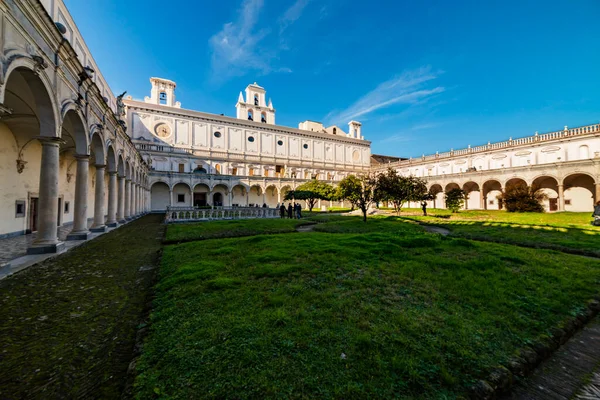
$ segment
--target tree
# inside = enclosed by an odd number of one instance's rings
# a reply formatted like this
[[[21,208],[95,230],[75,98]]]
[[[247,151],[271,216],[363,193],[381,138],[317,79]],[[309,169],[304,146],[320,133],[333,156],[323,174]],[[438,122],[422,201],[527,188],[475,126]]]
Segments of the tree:
[[[324,182],[319,181],[315,179],[298,186],[294,191],[288,191],[284,199],[285,200],[304,200],[306,201],[310,211],[312,211],[318,200],[329,200],[333,197],[334,191],[332,186]]]
[[[498,198],[502,200],[505,207],[508,212],[544,212],[544,208],[542,204],[543,200],[547,199],[547,195],[536,185],[528,186],[525,184],[513,184],[507,186],[505,190]]]
[[[412,176],[401,176],[396,170],[389,168],[386,172],[379,174],[377,178],[377,186],[375,190],[375,198],[376,202],[385,201],[392,203],[396,212],[399,216],[402,207],[405,202],[413,201],[418,202],[428,199],[428,192],[425,180]]]
[[[375,176],[371,174],[356,176],[351,174],[338,183],[338,191],[340,198],[350,201],[352,205],[360,209],[363,214],[363,221],[367,222],[367,211],[369,207],[375,199],[375,190],[377,186],[377,180]]]
[[[457,213],[459,209],[461,209],[464,205],[465,201],[467,198],[465,191],[459,188],[455,188],[445,193],[445,197],[446,207],[454,213]]]

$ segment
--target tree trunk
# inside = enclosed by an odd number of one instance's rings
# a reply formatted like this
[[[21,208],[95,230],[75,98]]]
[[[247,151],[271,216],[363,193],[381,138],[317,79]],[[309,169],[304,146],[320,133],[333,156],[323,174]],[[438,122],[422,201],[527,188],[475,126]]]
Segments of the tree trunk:
[[[361,208],[363,215],[363,220],[366,224],[367,220],[367,208],[365,207],[361,207]]]

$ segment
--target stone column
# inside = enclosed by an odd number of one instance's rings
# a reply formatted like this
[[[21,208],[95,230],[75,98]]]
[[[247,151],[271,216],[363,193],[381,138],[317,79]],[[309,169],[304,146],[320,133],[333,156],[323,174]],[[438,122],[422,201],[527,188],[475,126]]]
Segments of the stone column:
[[[487,203],[487,196],[484,196],[482,192],[481,194],[481,209],[484,210],[486,209]]]
[[[124,209],[124,216],[126,220],[130,220],[131,218],[130,210],[131,200],[130,202],[131,196],[131,179],[126,179],[125,188]]]
[[[106,230],[105,220],[104,213],[104,200],[105,196],[104,183],[104,176],[106,165],[97,164],[95,165],[96,169],[95,197],[94,212],[94,222],[91,231],[94,232],[105,232]]]
[[[595,204],[600,201],[600,183],[596,183],[595,186],[595,197],[594,204]]]
[[[564,186],[562,185],[558,185],[558,211],[563,211],[565,210],[564,197]]]
[[[169,189],[169,194],[170,194],[169,198],[170,202],[169,204],[172,208],[174,202],[173,201],[173,190],[171,189]],[[192,201],[193,203],[193,199],[192,197]]]
[[[131,206],[130,213],[132,217],[138,216],[137,215],[137,209],[136,205],[137,193],[137,183],[132,182],[131,191]]]
[[[281,191],[279,188],[278,193],[278,203],[281,204]]]
[[[486,199],[483,194],[483,191],[480,191],[480,207],[483,211],[485,209]]]
[[[232,206],[232,190],[229,190],[228,193],[228,202],[230,203],[228,203],[231,208]]]
[[[125,217],[125,176],[118,176],[118,197],[117,216],[118,223],[122,223],[126,222]]]
[[[39,189],[38,208],[38,225],[37,238],[27,250],[27,254],[56,253],[64,247],[63,243],[59,241],[57,233],[58,227],[57,219],[58,215],[58,201],[59,159],[59,155],[60,139],[56,137],[39,137],[42,148]]]
[[[112,227],[118,226],[117,219],[117,171],[109,172],[109,182],[108,207],[107,226]]]
[[[76,179],[74,206],[74,217],[73,228],[67,237],[67,240],[87,240],[89,233],[87,222],[88,202],[88,186],[89,164],[89,155],[76,155],[77,164]]]

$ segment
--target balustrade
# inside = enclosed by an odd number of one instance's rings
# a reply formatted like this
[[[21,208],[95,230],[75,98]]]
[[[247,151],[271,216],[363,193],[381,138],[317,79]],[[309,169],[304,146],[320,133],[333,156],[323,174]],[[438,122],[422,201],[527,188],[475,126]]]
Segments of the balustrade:
[[[208,209],[189,207],[167,207],[165,218],[166,223],[188,222],[199,221],[222,220],[244,219],[263,218],[279,218],[279,210],[275,208],[259,207],[215,207]]]

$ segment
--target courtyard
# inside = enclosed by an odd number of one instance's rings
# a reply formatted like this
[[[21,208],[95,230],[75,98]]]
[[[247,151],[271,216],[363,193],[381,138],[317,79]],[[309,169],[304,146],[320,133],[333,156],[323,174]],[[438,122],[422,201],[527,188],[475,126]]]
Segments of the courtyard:
[[[407,210],[400,216],[389,214],[371,216],[366,224],[358,217],[329,213],[313,213],[303,220],[276,219],[225,221],[168,225],[165,233],[159,215],[149,215],[55,258],[0,281],[3,294],[0,329],[5,337],[0,356],[0,395],[34,398],[79,397],[115,398],[124,391],[127,398],[169,398],[462,398],[494,369],[519,358],[524,348],[547,339],[585,309],[587,302],[599,294],[600,262],[595,245],[600,229],[589,226],[585,214],[516,214],[468,211],[449,216],[444,210],[431,210],[429,217],[418,216],[416,210]],[[442,227],[448,235],[428,233],[424,225]]]

